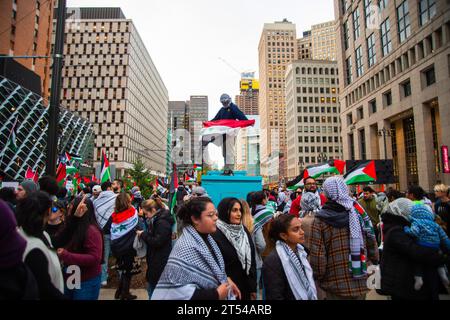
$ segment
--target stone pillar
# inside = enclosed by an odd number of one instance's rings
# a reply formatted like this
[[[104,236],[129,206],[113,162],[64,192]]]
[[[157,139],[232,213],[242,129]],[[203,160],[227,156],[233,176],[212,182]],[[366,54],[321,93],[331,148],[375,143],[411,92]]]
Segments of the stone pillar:
[[[414,117],[415,133],[417,152],[417,161],[419,181],[420,186],[427,191],[431,191],[434,185],[436,180],[434,152],[433,151],[433,146],[432,125],[430,108],[420,103],[413,106]]]
[[[441,146],[445,145],[450,148],[450,120],[449,122],[450,116],[450,92],[447,90],[445,94],[444,94],[439,97],[439,110],[440,126],[437,130],[440,132],[439,149],[439,157],[441,157]],[[450,186],[450,173],[447,174],[441,173],[440,176],[443,183]],[[440,170],[442,173],[442,164]]]
[[[395,124],[396,128],[396,133],[395,131],[396,136],[397,148],[398,170],[399,178],[400,190],[407,190],[407,173],[406,164],[405,145],[405,141],[403,129],[403,124],[402,120],[398,120]]]

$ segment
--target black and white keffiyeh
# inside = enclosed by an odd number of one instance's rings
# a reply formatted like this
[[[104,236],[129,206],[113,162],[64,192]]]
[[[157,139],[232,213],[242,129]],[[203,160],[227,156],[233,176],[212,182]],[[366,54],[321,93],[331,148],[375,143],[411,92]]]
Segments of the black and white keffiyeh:
[[[242,265],[243,270],[245,270],[247,275],[249,274],[251,265],[251,249],[249,240],[247,235],[242,224],[235,225],[226,223],[221,220],[217,220],[217,227],[225,236],[235,249],[239,259]]]
[[[297,255],[284,241],[277,241],[276,245],[276,249],[291,289],[297,301],[298,300],[317,300],[317,292],[314,281],[312,269],[307,259],[307,255],[304,249],[301,245],[297,245]]]
[[[218,264],[205,242],[192,225],[183,228],[183,233],[177,241],[170,255],[166,266],[161,276],[154,292],[151,298],[153,300],[186,300],[190,299],[196,289],[208,289],[217,288],[220,284],[228,282],[224,263],[220,250],[210,234],[207,239],[218,261]]]

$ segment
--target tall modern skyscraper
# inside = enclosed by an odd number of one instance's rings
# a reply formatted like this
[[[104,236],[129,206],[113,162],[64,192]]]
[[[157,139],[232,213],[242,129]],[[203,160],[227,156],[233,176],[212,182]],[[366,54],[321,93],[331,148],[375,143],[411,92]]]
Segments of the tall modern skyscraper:
[[[345,158],[358,160],[373,159],[393,159],[394,167],[394,175],[398,180],[397,188],[404,190],[411,184],[418,184],[430,192],[436,182],[450,184],[450,176],[448,168],[448,148],[450,144],[450,43],[450,5],[448,1],[429,0],[407,1],[379,1],[379,14],[374,15],[371,6],[372,2],[362,0],[356,1],[334,0],[335,15],[338,19],[338,64],[340,72],[340,97],[343,147]]]
[[[172,160],[176,163],[178,171],[182,172],[191,167],[192,155],[191,145],[192,141],[189,137],[190,132],[189,127],[189,101],[169,101],[168,118],[168,126],[172,135],[171,156]]]
[[[264,24],[259,44],[259,74],[260,82],[259,109],[261,125],[261,173],[265,183],[274,183],[278,182],[286,176],[286,116],[285,93],[285,78],[286,66],[291,62],[296,59],[297,47],[296,28],[294,24],[284,19],[284,21]],[[274,163],[273,158],[279,156],[278,164],[280,166],[271,172],[276,172],[276,175],[269,174],[268,163]]]
[[[31,56],[51,56],[51,46],[52,24],[54,4],[53,0],[44,1],[42,0],[29,1],[11,0],[1,0],[0,5],[0,55]],[[50,66],[52,61],[49,57],[39,59],[16,59],[16,61],[37,74],[41,79],[41,91],[39,94],[47,98],[48,90],[50,86]]]
[[[78,19],[74,24],[66,24],[65,62],[63,72],[62,104],[72,111],[76,111],[94,124],[95,138],[94,160],[96,165],[101,164],[101,150],[105,149],[111,165],[115,166],[119,175],[123,175],[125,169],[130,168],[139,155],[153,174],[163,174],[166,169],[166,156],[168,92],[132,20],[126,18],[120,8],[69,8],[68,13],[74,12]]]
[[[299,60],[289,64],[286,73],[287,134],[288,158],[288,177],[291,179],[299,175],[306,166],[332,159],[342,159],[342,150],[340,134],[339,103],[338,96],[339,88],[337,63],[331,61],[309,60]]]
[[[259,91],[259,81],[254,78],[254,73],[251,73],[250,77],[245,74],[241,77],[240,84],[240,95],[236,95],[235,102],[239,107],[242,112],[247,115],[258,115],[259,113],[258,109]]]
[[[317,60],[330,60],[335,61],[337,60],[336,37],[336,21],[331,21],[314,25],[311,28],[311,39],[312,51],[311,55],[312,59]]]

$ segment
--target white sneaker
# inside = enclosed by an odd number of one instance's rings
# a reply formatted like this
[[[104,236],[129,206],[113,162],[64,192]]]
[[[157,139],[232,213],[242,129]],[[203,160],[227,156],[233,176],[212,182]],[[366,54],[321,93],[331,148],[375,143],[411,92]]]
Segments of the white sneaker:
[[[107,285],[107,281],[105,281],[101,282],[102,287],[103,286],[106,286]]]

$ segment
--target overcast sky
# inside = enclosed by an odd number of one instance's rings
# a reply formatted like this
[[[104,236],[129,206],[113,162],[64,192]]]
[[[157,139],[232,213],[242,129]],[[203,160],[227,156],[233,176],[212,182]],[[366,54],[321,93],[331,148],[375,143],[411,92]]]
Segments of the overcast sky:
[[[207,95],[209,99],[209,118],[213,117],[220,107],[219,97],[223,93],[227,93],[234,98],[239,92],[240,74],[223,62],[220,58],[224,59],[234,68],[240,71],[258,71],[258,44],[264,23],[280,21],[285,18],[296,24],[298,39],[304,31],[309,30],[311,25],[334,20],[333,0],[247,0],[148,0],[68,0],[67,5],[73,7],[121,7],[126,17],[132,19],[168,90],[170,100],[188,100],[190,95]]]

